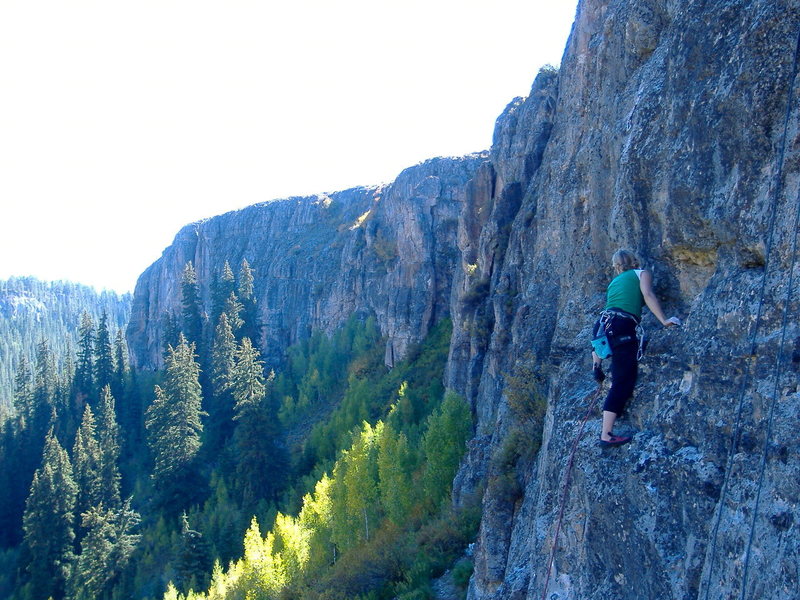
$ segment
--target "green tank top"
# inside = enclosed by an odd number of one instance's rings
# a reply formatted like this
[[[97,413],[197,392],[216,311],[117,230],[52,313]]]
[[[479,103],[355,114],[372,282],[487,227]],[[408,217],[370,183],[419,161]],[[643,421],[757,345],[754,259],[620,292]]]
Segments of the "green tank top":
[[[634,315],[640,319],[644,300],[640,286],[640,280],[636,270],[630,269],[616,276],[610,283],[607,289],[607,296],[606,309],[618,309]]]

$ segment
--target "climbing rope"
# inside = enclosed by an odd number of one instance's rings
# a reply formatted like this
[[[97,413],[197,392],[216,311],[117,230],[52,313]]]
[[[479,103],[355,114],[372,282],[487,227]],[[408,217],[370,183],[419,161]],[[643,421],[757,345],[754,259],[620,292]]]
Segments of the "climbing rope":
[[[741,598],[744,600],[748,577],[752,543],[754,539],[757,518],[759,510],[769,450],[769,443],[772,436],[772,429],[774,418],[774,411],[780,389],[780,382],[784,365],[784,349],[786,342],[789,318],[794,282],[794,273],[798,251],[798,230],[800,226],[800,192],[798,195],[793,232],[792,255],[782,320],[782,333],[775,361],[774,385],[767,423],[767,427],[761,463],[751,529],[747,547],[744,567]],[[799,36],[795,62],[797,66],[797,59],[800,54],[800,38]],[[793,87],[794,78],[791,83]],[[797,72],[795,68],[795,77]]]
[[[735,453],[741,433],[743,408],[746,391],[757,361],[757,339],[762,319],[764,299],[774,241],[774,233],[777,216],[777,208],[782,188],[786,144],[794,99],[794,84],[798,74],[798,65],[800,61],[800,33],[796,45],[792,74],[789,80],[789,88],[783,133],[778,154],[778,158],[765,254],[764,273],[762,280],[757,313],[752,332],[750,346],[750,365],[743,375],[734,429],[732,433],[725,474],[715,524],[713,529],[710,562],[706,579],[706,587],[705,600],[709,597],[717,549],[718,534]],[[793,289],[793,280],[797,254],[797,232],[800,225],[800,195],[799,193],[795,217],[791,264],[782,322],[782,335],[775,362],[775,382],[767,422],[767,427],[754,507],[752,523],[745,554],[740,599],[744,600],[746,593],[751,553],[766,467],[773,422],[774,409],[779,391],[779,383],[783,368],[783,353],[788,325],[788,317]]]
[[[798,194],[798,205],[795,218],[791,265],[788,283],[787,295],[783,312],[782,333],[775,362],[774,385],[770,406],[759,477],[751,529],[748,541],[744,566],[741,599],[744,600],[748,576],[751,553],[751,548],[754,538],[767,462],[773,423],[775,406],[778,398],[781,378],[785,361],[783,351],[786,341],[788,326],[788,319],[793,288],[793,278],[797,255],[797,232],[800,225],[800,194]]]
[[[594,392],[581,424],[579,431],[573,443],[567,464],[558,517],[549,559],[542,596],[542,600],[545,600],[547,592],[559,536],[563,518],[566,500],[575,453],[579,442],[583,435],[586,423],[594,407],[602,392],[602,384],[599,384],[597,390]]]

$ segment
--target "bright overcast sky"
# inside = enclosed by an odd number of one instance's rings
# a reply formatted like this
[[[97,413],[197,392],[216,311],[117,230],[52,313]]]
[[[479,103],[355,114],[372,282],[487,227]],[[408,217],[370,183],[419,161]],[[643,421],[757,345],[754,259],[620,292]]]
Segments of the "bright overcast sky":
[[[431,157],[467,154],[489,148],[495,120],[514,96],[526,96],[541,65],[559,64],[575,13],[576,0],[304,0],[274,1],[134,0],[1,0],[0,13],[0,278],[28,274],[43,279],[66,279],[122,292],[132,290],[139,274],[158,257],[184,224],[258,202],[293,195],[308,195],[391,181],[403,169]]]

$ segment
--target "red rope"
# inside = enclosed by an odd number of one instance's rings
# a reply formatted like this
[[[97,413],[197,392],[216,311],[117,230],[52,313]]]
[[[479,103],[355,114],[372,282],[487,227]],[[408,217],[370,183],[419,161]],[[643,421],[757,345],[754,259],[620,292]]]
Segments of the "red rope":
[[[581,424],[580,430],[573,443],[566,469],[565,478],[557,523],[548,564],[547,572],[542,595],[542,600],[546,600],[546,596],[555,555],[559,535],[562,523],[566,501],[566,497],[570,479],[571,472],[574,461],[574,456],[579,442],[583,435],[584,429],[590,415],[602,391],[602,387],[600,384],[592,399]]]

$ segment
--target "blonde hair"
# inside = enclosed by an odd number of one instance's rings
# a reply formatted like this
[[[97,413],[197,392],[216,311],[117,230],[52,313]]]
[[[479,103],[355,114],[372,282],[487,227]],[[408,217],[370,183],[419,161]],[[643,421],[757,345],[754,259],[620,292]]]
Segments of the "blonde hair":
[[[633,251],[626,249],[618,249],[612,257],[612,264],[614,268],[620,272],[623,272],[632,269],[638,269],[640,264],[637,256]]]

